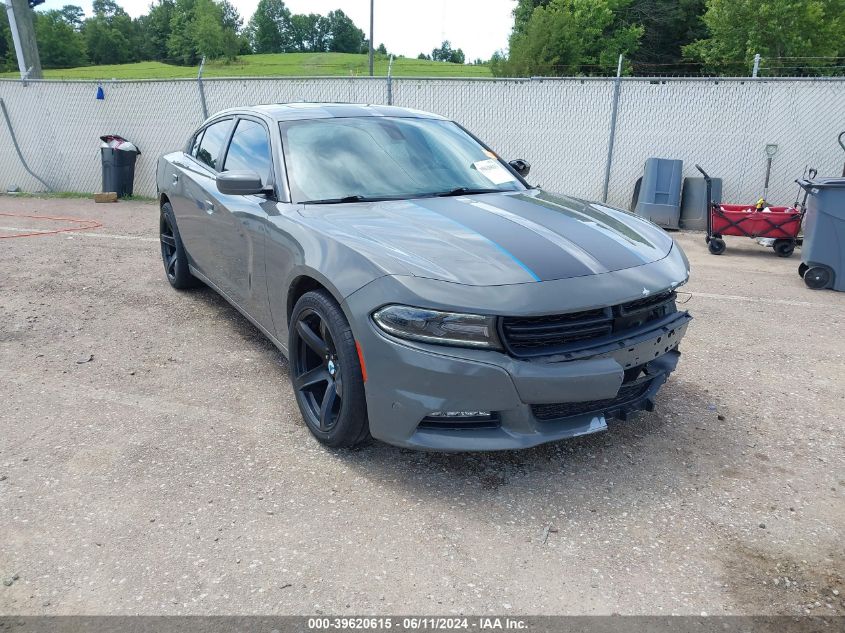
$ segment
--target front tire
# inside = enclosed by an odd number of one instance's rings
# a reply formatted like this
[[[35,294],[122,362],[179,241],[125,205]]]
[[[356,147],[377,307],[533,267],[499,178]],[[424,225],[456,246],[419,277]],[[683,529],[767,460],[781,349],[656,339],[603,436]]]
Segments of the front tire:
[[[370,440],[363,376],[354,338],[347,319],[335,300],[326,291],[307,292],[296,303],[290,320],[289,346],[290,376],[296,400],[306,424],[313,435],[322,443],[332,447],[354,447]]]
[[[181,290],[196,287],[200,283],[189,271],[187,255],[178,230],[171,204],[165,201],[160,210],[160,244],[163,263],[168,281],[173,288]]]

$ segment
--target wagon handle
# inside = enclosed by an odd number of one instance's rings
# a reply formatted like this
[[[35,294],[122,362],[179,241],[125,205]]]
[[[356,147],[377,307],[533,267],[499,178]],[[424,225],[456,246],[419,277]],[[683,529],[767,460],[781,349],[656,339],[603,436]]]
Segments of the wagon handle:
[[[712,236],[712,210],[713,206],[712,199],[712,182],[710,177],[700,165],[695,164],[696,169],[703,175],[706,185],[706,190],[707,206],[706,204],[707,222],[705,242],[709,243]]]

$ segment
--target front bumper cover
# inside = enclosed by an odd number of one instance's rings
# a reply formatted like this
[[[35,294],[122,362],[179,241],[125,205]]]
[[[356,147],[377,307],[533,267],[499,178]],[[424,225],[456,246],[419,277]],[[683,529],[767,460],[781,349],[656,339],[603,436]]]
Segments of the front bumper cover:
[[[444,306],[423,303],[421,296],[432,296],[427,292],[411,292],[409,287],[438,286],[445,282],[385,277],[349,296],[344,305],[347,315],[359,315],[352,319],[353,332],[362,349],[367,371],[366,393],[371,435],[385,442],[411,448],[455,452],[517,449],[606,430],[608,418],[625,418],[630,412],[653,408],[655,394],[675,368],[680,354],[678,346],[692,317],[686,312],[678,312],[640,333],[593,350],[590,357],[556,363],[548,359],[519,360],[499,351],[427,345],[393,338],[381,331],[368,316],[379,306],[391,302],[437,308]],[[498,413],[498,427],[469,429],[420,428],[420,424],[432,411],[488,411]],[[549,295],[571,297],[572,288],[587,279],[525,284],[519,306],[531,306],[537,312],[552,312],[541,304],[550,302]],[[625,270],[604,279],[590,278],[592,294],[600,294],[608,305],[630,300],[631,286],[624,278]],[[641,279],[649,278],[654,293],[672,285],[671,279],[686,278],[686,264],[681,278],[677,269],[660,262],[641,268],[654,268],[647,278],[638,269],[635,290],[643,287]],[[626,370],[641,366],[644,374],[634,383],[624,381]],[[554,404],[585,403],[580,407],[559,407],[566,414],[556,418]]]

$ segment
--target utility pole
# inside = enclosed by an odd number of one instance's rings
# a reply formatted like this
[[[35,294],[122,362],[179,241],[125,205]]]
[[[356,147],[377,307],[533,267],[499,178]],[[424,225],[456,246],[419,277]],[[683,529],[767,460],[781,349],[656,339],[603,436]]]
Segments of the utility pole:
[[[28,0],[6,0],[6,7],[17,60],[22,79],[42,79],[42,72],[35,34],[32,11]],[[40,4],[39,1],[32,4]]]
[[[369,75],[374,77],[374,43],[373,39],[374,25],[374,0],[370,0],[370,26],[369,49]]]

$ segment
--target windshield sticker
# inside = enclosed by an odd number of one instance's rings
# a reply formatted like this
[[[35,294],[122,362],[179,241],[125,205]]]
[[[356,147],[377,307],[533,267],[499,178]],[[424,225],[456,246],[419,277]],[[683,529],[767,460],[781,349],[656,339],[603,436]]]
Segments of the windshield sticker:
[[[475,162],[472,166],[480,173],[484,176],[491,182],[496,185],[514,181],[517,179],[509,172],[497,161],[492,159]]]

